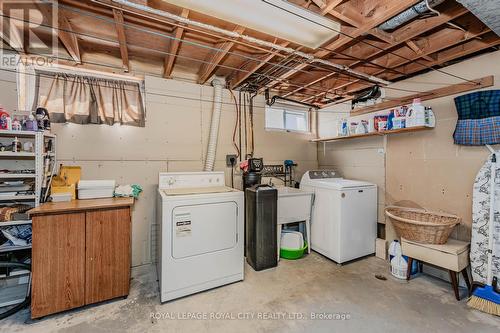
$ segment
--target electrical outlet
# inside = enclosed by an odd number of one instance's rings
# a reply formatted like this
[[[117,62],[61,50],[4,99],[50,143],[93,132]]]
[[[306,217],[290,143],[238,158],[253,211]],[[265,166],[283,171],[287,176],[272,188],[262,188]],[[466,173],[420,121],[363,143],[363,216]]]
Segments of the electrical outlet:
[[[233,167],[231,166],[236,165],[237,161],[237,155],[233,154],[230,154],[226,155],[226,166],[229,167]],[[231,164],[231,159],[234,159],[234,162],[232,163]]]

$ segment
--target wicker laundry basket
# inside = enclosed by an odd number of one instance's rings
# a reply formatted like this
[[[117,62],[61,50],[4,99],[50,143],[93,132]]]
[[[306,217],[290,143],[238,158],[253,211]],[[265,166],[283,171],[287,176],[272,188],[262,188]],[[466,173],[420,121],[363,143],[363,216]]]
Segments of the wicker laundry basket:
[[[454,227],[461,222],[458,216],[449,214],[424,210],[420,209],[392,206],[386,208],[385,213],[390,219],[398,235],[403,238],[416,242],[432,244],[445,244]]]

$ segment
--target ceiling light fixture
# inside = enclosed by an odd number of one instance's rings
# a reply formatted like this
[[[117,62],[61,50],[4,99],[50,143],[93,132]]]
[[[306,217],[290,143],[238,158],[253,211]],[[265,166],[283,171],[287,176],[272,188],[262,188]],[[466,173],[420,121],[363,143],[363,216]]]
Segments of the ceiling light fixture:
[[[268,0],[264,1],[248,0],[169,0],[162,0],[168,3],[221,19],[253,30],[261,32],[305,46],[314,50],[339,34],[333,31],[340,31],[340,24],[304,8],[283,0]]]

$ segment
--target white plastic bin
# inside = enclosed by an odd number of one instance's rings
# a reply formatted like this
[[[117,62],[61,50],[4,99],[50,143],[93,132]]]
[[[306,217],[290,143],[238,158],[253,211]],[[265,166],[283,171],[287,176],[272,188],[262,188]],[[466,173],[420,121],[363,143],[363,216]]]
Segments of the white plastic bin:
[[[108,198],[113,197],[116,184],[115,180],[80,180],[78,183],[78,199],[85,199]]]

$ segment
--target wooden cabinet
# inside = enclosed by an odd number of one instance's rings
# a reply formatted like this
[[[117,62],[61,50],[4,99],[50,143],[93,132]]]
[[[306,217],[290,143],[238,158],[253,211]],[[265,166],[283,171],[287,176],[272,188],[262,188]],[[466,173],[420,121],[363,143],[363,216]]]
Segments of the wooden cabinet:
[[[86,259],[85,298],[86,304],[93,303],[121,296],[127,295],[129,291],[130,267],[130,223],[122,223],[130,217],[129,208],[122,208],[118,209],[86,212]]]
[[[130,266],[131,208],[134,199],[125,198],[123,199],[104,199],[75,201],[71,203],[52,203],[43,205],[30,211],[33,227],[32,272],[33,276],[31,313],[34,318],[114,298],[129,295]]]
[[[81,236],[85,234],[85,213],[77,213],[73,214],[60,214],[34,217],[33,225],[33,235],[32,240],[33,244],[32,259],[32,318],[47,314],[61,311],[85,305],[85,291],[82,283],[85,278],[85,238]]]

